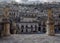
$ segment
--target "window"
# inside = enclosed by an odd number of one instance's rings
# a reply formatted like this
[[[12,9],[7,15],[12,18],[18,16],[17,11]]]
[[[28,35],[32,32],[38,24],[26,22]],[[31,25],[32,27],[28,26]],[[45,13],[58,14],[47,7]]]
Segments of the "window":
[[[22,29],[21,32],[23,32],[24,26],[22,24],[21,29]]]
[[[40,28],[39,26],[38,31],[41,31],[41,27]]]

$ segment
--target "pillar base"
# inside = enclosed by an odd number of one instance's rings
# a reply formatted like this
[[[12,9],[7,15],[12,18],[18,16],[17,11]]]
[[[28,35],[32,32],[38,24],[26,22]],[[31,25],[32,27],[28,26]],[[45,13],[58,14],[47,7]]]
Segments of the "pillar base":
[[[2,33],[1,36],[1,37],[10,36],[10,34],[6,34]]]
[[[48,36],[56,36],[54,35],[48,34]]]
[[[55,36],[55,33],[47,33],[49,32],[45,33],[49,36]]]
[[[8,35],[2,35],[5,36],[10,36],[10,34]]]
[[[55,34],[46,34],[49,36],[55,36]]]
[[[49,19],[46,23],[46,32],[47,30],[46,34],[50,36],[55,36],[54,26],[54,22],[53,21],[49,21]]]
[[[10,36],[10,24],[8,23],[4,23],[4,25],[3,36]]]

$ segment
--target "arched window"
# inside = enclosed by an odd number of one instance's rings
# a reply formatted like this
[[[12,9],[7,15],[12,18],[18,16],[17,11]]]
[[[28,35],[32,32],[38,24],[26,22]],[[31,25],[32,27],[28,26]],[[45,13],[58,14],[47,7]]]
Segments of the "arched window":
[[[21,32],[23,32],[24,26],[22,24],[21,28]]]
[[[33,28],[32,24],[31,27],[32,28]]]
[[[41,27],[38,27],[38,31],[41,31]]]
[[[41,31],[41,23],[39,23],[38,31]]]
[[[27,24],[26,27],[27,28],[28,28]]]
[[[31,24],[31,33],[33,30],[33,26]]]

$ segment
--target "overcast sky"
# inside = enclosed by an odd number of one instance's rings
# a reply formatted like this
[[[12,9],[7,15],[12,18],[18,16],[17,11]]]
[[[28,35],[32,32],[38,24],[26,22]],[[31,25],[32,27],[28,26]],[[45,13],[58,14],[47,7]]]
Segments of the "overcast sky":
[[[38,1],[39,3],[39,1],[42,2],[50,2],[54,1],[59,2],[60,0],[16,0],[14,1],[21,2],[29,2],[33,1],[34,2]]]
[[[18,2],[28,1],[26,2],[32,1],[37,2],[35,1],[46,2],[57,1],[59,2],[60,0],[27,0],[29,1],[25,0],[14,0]],[[7,1],[8,2],[13,0],[0,0],[1,1]]]

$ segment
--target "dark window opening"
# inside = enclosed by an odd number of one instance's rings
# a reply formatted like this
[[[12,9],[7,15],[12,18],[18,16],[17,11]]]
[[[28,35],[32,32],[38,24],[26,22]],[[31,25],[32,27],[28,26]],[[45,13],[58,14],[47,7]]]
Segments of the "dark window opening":
[[[24,26],[22,24],[21,29],[22,29],[21,32],[23,32]]]
[[[43,12],[43,10],[40,11]]]
[[[39,26],[38,31],[41,31],[41,27],[40,28]]]
[[[47,29],[43,28],[43,33],[46,33],[46,30]]]
[[[23,29],[20,31],[23,32]]]

